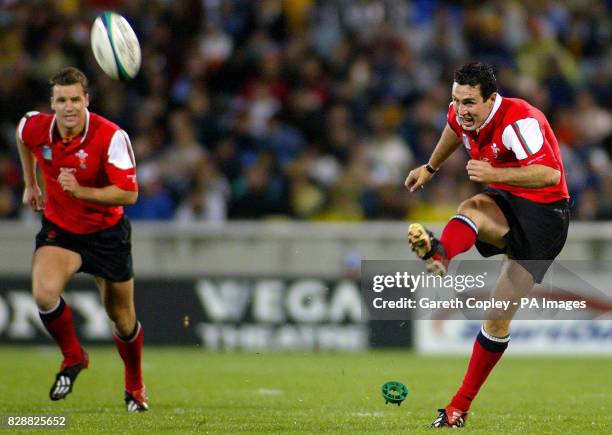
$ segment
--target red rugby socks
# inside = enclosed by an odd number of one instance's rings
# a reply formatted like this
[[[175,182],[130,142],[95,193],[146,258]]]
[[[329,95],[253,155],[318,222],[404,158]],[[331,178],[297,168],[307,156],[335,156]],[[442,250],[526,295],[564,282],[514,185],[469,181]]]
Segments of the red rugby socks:
[[[478,229],[475,223],[468,217],[460,214],[457,214],[451,218],[445,227],[440,238],[440,242],[444,248],[446,256],[449,260],[455,256],[470,249],[476,242],[478,233]]]
[[[115,333],[113,338],[119,353],[124,363],[125,389],[131,392],[141,389],[143,386],[141,366],[141,358],[143,343],[143,328],[138,320],[133,332],[127,337],[122,337]]]
[[[62,369],[69,366],[81,363],[83,359],[83,352],[74,327],[71,309],[65,302],[61,296],[58,303],[55,308],[46,312],[39,312],[40,319],[48,332],[52,336],[59,346],[64,358],[62,364]]]
[[[495,337],[485,332],[484,326],[479,333],[475,341],[471,358],[462,384],[449,405],[464,411],[468,411],[473,400],[490,373],[503,354],[507,347],[510,339],[509,335],[505,337]]]

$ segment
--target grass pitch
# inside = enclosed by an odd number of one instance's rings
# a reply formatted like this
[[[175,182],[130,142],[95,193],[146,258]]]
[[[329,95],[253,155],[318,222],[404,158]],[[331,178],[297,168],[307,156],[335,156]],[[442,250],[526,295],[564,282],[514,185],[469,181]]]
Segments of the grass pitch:
[[[468,357],[425,357],[406,352],[375,351],[366,353],[211,353],[196,348],[144,348],[144,375],[150,398],[150,412],[133,416],[124,410],[122,392],[122,365],[113,347],[88,348],[91,359],[90,368],[81,374],[72,393],[65,401],[51,402],[48,398],[48,391],[60,361],[59,352],[52,347],[0,347],[0,415],[63,415],[69,418],[69,427],[59,433],[298,433],[434,433],[428,426],[435,417],[437,408],[444,406],[455,391],[465,370]],[[612,358],[514,357],[510,354],[504,357],[491,375],[474,404],[464,433],[609,433],[612,429]],[[406,384],[411,392],[402,406],[385,405],[380,392],[381,385],[387,380],[397,380]]]

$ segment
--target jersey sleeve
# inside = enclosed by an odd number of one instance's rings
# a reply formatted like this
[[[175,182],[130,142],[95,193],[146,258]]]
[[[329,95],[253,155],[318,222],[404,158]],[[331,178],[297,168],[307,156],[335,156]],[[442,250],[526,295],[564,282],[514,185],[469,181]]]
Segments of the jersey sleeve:
[[[136,175],[136,165],[134,155],[128,134],[122,130],[117,130],[112,137],[108,148],[107,159],[105,165],[106,172],[109,179],[112,184],[124,190],[134,191],[138,191],[138,187]]]
[[[451,103],[450,102],[449,107],[447,114],[447,122],[448,124],[455,133],[457,136],[461,138],[463,132],[461,127],[457,119],[453,104]]]
[[[510,123],[504,128],[502,135],[502,142],[507,149],[513,152],[517,160],[521,166],[527,166],[533,164],[540,164],[551,167],[555,169],[559,169],[559,165],[555,158],[555,156],[550,144],[545,139],[540,124],[536,118],[530,117],[526,117]]]
[[[32,138],[31,139],[32,131],[32,122],[28,122],[31,118],[41,113],[37,111],[30,111],[25,114],[21,119],[18,124],[17,129],[17,136],[21,142],[29,148],[31,148]]]

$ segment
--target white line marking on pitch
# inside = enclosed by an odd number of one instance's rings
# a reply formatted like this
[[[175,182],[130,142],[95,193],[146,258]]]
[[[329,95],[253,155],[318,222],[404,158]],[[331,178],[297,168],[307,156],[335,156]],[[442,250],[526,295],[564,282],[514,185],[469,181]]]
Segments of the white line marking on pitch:
[[[284,394],[284,391],[279,389],[271,389],[261,388],[257,390],[257,394],[265,396],[278,396]]]
[[[383,413],[381,412],[354,412],[350,414],[351,416],[360,417],[379,417],[383,416]]]

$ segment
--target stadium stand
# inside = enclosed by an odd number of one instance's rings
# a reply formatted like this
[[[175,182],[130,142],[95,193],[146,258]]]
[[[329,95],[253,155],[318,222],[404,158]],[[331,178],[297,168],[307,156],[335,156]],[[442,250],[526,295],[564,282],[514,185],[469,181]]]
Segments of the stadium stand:
[[[124,126],[131,136],[139,163],[140,201],[126,211],[132,219],[177,220],[182,222],[277,218],[317,221],[359,221],[377,219],[411,219],[442,222],[452,215],[458,198],[467,198],[479,187],[465,177],[464,156],[457,152],[429,188],[410,197],[401,184],[411,166],[424,161],[445,122],[453,68],[469,59],[494,63],[503,95],[523,97],[546,112],[561,143],[575,219],[604,220],[612,218],[612,150],[610,1],[536,2],[503,1],[473,2],[375,0],[361,3],[347,0],[180,1],[144,0],[30,1],[3,0],[0,12],[0,110],[3,114],[0,131],[0,219],[26,220],[34,218],[20,203],[22,187],[14,138],[15,125],[26,110],[48,110],[47,78],[61,66],[74,65],[84,70],[92,81],[92,109]],[[136,80],[126,84],[111,81],[97,68],[89,47],[89,27],[96,13],[111,8],[125,15],[134,26],[143,47],[143,67]]]

